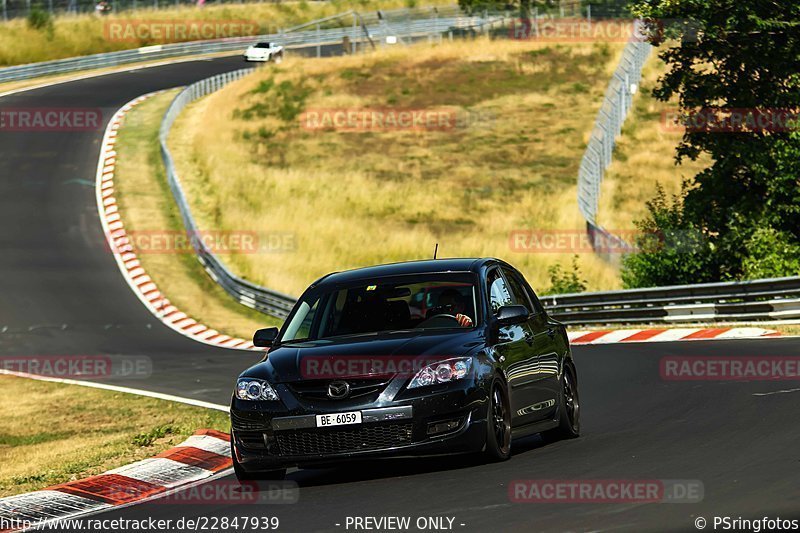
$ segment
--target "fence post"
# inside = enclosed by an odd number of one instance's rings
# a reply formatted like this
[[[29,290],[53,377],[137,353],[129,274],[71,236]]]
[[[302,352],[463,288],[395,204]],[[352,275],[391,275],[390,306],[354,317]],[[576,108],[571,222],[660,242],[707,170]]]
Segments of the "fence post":
[[[357,45],[356,41],[357,37],[357,21],[355,11],[353,14],[352,35],[351,40],[351,55],[355,55],[357,49]]]

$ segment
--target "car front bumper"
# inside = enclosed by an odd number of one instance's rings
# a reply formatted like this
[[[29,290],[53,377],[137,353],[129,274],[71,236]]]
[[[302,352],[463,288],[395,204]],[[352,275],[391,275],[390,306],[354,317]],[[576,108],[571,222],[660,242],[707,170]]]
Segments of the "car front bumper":
[[[254,55],[244,54],[243,57],[246,61],[259,62],[267,62],[271,59],[269,55]]]
[[[284,407],[254,408],[253,403],[234,400],[231,407],[232,437],[237,460],[244,470],[251,472],[266,471],[295,466],[310,466],[362,459],[398,457],[414,457],[479,452],[485,444],[486,432],[487,400],[484,391],[475,387],[466,386],[456,389],[397,402],[379,402],[355,408],[327,406],[317,409],[289,409]],[[316,414],[361,411],[363,423],[321,428],[316,427]]]

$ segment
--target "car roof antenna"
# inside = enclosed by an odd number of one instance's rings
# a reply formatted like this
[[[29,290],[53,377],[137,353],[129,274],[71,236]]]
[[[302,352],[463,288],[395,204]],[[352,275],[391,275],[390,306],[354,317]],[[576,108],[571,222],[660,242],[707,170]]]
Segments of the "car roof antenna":
[[[435,246],[433,258],[434,260],[437,259],[438,247],[439,246],[437,242],[435,245]]]

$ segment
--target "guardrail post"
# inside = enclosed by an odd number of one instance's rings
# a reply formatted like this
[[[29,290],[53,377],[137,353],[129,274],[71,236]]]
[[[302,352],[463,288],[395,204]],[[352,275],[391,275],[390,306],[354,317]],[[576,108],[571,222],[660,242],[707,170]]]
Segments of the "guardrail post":
[[[4,21],[6,21],[8,20],[7,11],[7,0],[2,0],[2,4],[3,16]]]
[[[321,37],[321,32],[320,25],[318,22],[316,25],[317,42],[316,53],[316,57],[319,58],[321,57],[321,43],[320,45]]]

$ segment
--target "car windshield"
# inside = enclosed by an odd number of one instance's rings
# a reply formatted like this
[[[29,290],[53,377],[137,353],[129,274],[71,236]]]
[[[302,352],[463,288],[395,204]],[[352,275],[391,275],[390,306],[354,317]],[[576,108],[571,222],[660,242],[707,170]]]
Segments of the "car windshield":
[[[475,275],[467,273],[449,273],[447,274],[401,276],[371,280],[360,280],[351,284],[329,286],[308,292],[296,306],[294,314],[285,329],[280,342],[321,339],[339,336],[373,334],[393,331],[468,328],[477,323],[477,294],[475,288]]]
[[[270,43],[260,42],[262,43],[258,43],[253,47],[256,48],[270,48]]]

